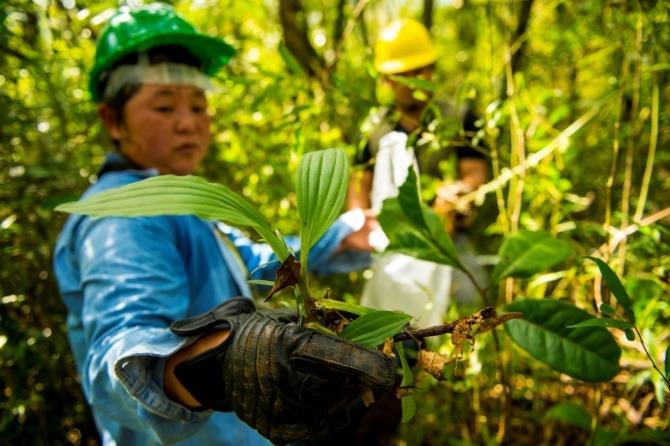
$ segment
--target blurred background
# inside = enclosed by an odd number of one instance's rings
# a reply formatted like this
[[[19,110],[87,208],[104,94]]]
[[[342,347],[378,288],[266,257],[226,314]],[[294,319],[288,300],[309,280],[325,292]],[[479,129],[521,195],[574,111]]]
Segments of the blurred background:
[[[478,212],[468,236],[483,262],[490,266],[504,236],[521,229],[544,230],[569,241],[578,255],[599,255],[620,274],[634,302],[640,331],[658,365],[670,340],[670,112],[670,0],[426,0],[422,1],[290,0],[240,1],[198,0],[174,2],[176,9],[203,31],[226,38],[239,53],[217,79],[210,103],[213,114],[213,149],[199,174],[235,189],[258,207],[285,234],[297,233],[293,177],[302,152],[340,146],[353,157],[361,149],[361,125],[372,111],[390,99],[372,65],[374,43],[380,29],[395,18],[412,17],[426,24],[440,53],[433,82],[434,95],[473,107],[479,117],[477,137],[485,143],[493,180],[477,198]],[[0,436],[5,444],[98,444],[97,435],[81,393],[65,331],[65,309],[58,296],[51,268],[51,251],[66,215],[52,212],[55,204],[76,199],[96,177],[96,170],[110,147],[87,91],[87,77],[100,27],[118,5],[139,3],[78,0],[2,0],[0,6]],[[402,445],[489,444],[668,444],[668,393],[637,343],[615,334],[624,351],[620,372],[611,382],[586,384],[553,371],[510,343],[499,329],[511,393],[504,407],[491,336],[480,337],[474,349],[444,383],[423,378],[417,388],[418,415],[398,432],[395,442]],[[508,279],[500,288],[498,303],[509,303],[520,297],[561,297],[592,313],[596,304],[607,299],[596,269],[577,260],[526,280]],[[320,285],[342,299],[356,301],[362,288],[364,273],[322,279]],[[452,320],[480,308],[452,305],[444,320]],[[435,191],[435,178],[421,180],[427,201]],[[459,124],[446,122],[434,132],[451,132]]]

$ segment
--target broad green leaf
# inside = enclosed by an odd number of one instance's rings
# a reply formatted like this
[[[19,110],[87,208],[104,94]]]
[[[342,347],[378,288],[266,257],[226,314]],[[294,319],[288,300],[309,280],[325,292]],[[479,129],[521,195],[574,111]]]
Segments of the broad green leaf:
[[[665,357],[665,377],[669,379],[670,379],[670,345],[666,348]]]
[[[626,321],[608,318],[591,318],[593,319],[588,319],[576,324],[568,326],[568,328],[598,327],[617,328],[623,330],[629,329],[633,327],[632,323]]]
[[[506,238],[499,251],[499,262],[494,269],[493,274],[494,281],[508,277],[527,278],[535,274],[546,270],[570,257],[574,251],[567,242],[555,238],[550,234],[544,231],[519,231]]]
[[[219,220],[234,226],[252,227],[271,247],[277,256],[283,260],[288,256],[288,249],[284,241],[272,230],[264,217],[246,200],[225,186],[209,182],[197,176],[185,176],[161,175],[102,192],[80,201],[62,204],[55,210],[98,217],[109,216],[134,217],[141,216],[176,215],[194,215],[207,220]]]
[[[614,271],[602,260],[591,256],[586,256],[586,258],[596,263],[609,289],[615,296],[618,303],[622,306],[627,317],[631,322],[635,323],[635,317],[632,306],[632,302],[626,290]]]
[[[353,342],[367,347],[374,348],[383,343],[386,339],[391,337],[400,332],[403,327],[411,320],[411,316],[401,312],[395,311],[373,311],[358,318],[345,327],[340,334],[340,336]]]
[[[301,229],[300,234],[303,271],[307,271],[307,254],[312,246],[326,231],[340,213],[346,196],[349,174],[349,163],[346,155],[342,149],[328,149],[308,153],[302,157],[297,173],[296,190]]]
[[[402,388],[413,386],[414,382],[414,376],[405,356],[404,346],[401,342],[394,344],[401,363],[402,371],[402,378],[400,386]],[[402,415],[401,422],[405,423],[412,420],[416,412],[416,399],[414,393],[401,397],[401,405]]]
[[[646,428],[639,431],[631,433],[630,435],[625,438],[625,441],[634,443],[635,444],[642,444],[666,446],[670,444],[670,430],[667,429],[663,431],[649,428]]]
[[[605,428],[601,426],[598,426],[589,441],[589,446],[611,446],[619,444],[619,438],[623,432],[619,432],[614,430]]]
[[[414,169],[410,167],[408,171],[407,179],[400,188],[398,197],[385,200],[378,219],[390,242],[385,251],[398,252],[424,260],[454,266],[462,269],[462,265],[459,259],[453,242],[444,228],[444,224],[438,215],[429,207],[421,202]]]
[[[370,308],[360,305],[355,304],[326,298],[316,299],[314,302],[315,307],[318,309],[334,310],[341,311],[353,314],[360,316],[376,311]]]
[[[577,329],[567,327],[592,318],[588,313],[568,303],[549,299],[539,300],[529,299],[517,301],[505,307],[505,311],[517,311],[523,313],[524,319],[509,320],[504,326],[512,340],[536,358],[546,363],[555,370],[585,381],[594,382],[609,380],[618,373],[621,350],[608,330],[601,327],[589,327]]]
[[[592,415],[580,405],[572,402],[562,402],[551,407],[544,415],[544,420],[552,419],[561,421],[586,430],[591,432]]]

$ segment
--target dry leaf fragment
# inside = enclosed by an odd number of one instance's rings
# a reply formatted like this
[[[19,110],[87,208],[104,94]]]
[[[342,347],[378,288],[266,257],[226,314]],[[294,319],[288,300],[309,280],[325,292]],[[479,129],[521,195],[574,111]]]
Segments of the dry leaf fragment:
[[[362,390],[361,394],[362,400],[366,407],[369,407],[375,400],[374,395],[371,389],[372,388],[370,388],[366,386],[362,386]]]
[[[402,398],[413,394],[415,390],[415,387],[411,386],[403,386],[405,387],[400,387],[396,388],[396,397],[400,399]]]
[[[269,301],[274,294],[283,289],[297,284],[300,276],[300,263],[296,261],[294,255],[289,255],[282,263],[277,270],[275,282],[268,296],[266,297],[265,302]]]
[[[497,316],[494,311],[494,315],[483,320],[476,332],[476,334],[480,334],[489,331],[498,326],[512,319],[518,319],[523,317],[523,313],[519,312],[511,312],[498,315]]]
[[[396,356],[393,350],[394,344],[392,338],[391,339],[390,337],[385,339],[383,346],[383,350],[382,351],[384,355],[390,358],[395,358]]]
[[[445,356],[429,350],[421,349],[418,356],[418,363],[419,367],[439,380],[444,380],[443,372],[444,366],[455,361],[449,359]]]

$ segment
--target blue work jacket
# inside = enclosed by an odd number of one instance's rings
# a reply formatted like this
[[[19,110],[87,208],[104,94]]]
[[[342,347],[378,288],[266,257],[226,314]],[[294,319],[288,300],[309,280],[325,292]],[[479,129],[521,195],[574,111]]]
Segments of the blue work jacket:
[[[195,340],[176,336],[168,328],[171,322],[205,312],[235,296],[251,296],[248,271],[253,271],[253,278],[273,279],[279,262],[271,262],[273,254],[267,245],[252,242],[236,229],[190,216],[166,216],[139,218],[94,218],[71,214],[64,227],[55,248],[54,267],[62,298],[68,309],[68,334],[80,376],[85,397],[90,405],[104,444],[125,446],[176,443],[183,445],[265,445],[270,443],[231,413],[207,411],[192,411],[168,398],[163,389],[163,374],[166,358]],[[371,258],[366,253],[335,252],[341,240],[354,230],[342,219],[338,219],[310,252],[310,267],[317,275],[361,269],[369,264]],[[156,170],[133,170],[119,155],[109,155],[100,178],[83,196],[87,196],[156,175]],[[290,246],[297,247],[297,238],[287,240]]]

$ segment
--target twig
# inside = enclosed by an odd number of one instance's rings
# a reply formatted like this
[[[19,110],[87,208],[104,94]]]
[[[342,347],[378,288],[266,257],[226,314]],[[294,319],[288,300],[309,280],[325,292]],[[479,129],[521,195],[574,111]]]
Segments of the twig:
[[[651,126],[649,140],[649,148],[639,197],[636,210],[633,219],[636,222],[640,221],[643,214],[651,179],[652,172],[658,140],[659,122],[659,85],[656,76],[654,76],[654,82],[652,90],[651,119]]]
[[[465,206],[470,203],[482,199],[487,193],[499,190],[513,178],[520,175],[529,169],[537,165],[540,161],[548,156],[555,150],[568,144],[569,138],[579,130],[595,116],[597,115],[604,103],[608,100],[610,95],[609,95],[580,117],[543,148],[527,157],[524,162],[519,164],[512,169],[503,169],[500,174],[493,180],[483,185],[476,190],[461,197],[457,202],[457,206]]]
[[[614,127],[612,153],[612,157],[609,176],[606,183],[605,214],[605,219],[604,226],[609,228],[612,224],[612,198],[620,147],[620,139],[621,117],[625,99],[625,89],[621,88],[619,92],[619,105],[616,119],[614,123]],[[620,77],[622,85],[625,85],[628,75],[628,64],[625,56],[623,59]],[[608,259],[611,255],[612,249],[605,254]]]
[[[612,253],[620,242],[636,232],[642,227],[648,226],[666,218],[670,218],[670,206],[640,220],[637,224],[633,224],[623,229],[618,229],[612,226],[606,228],[607,230],[612,236],[608,242],[604,244],[596,250],[602,253],[607,249]]]
[[[332,61],[326,68],[326,72],[330,74],[333,72],[340,58],[344,43],[353,30],[355,24],[367,4],[367,0],[359,0],[354,9],[350,18],[336,43],[334,51],[334,56]]]
[[[465,323],[469,323],[473,316],[468,316],[451,322],[430,327],[424,329],[412,330],[396,334],[393,338],[393,342],[399,342],[411,339],[415,339],[420,340],[428,337],[432,337],[450,333],[452,333],[456,327]],[[477,330],[476,333],[483,333],[500,324],[512,319],[518,319],[523,317],[523,314],[519,312],[511,312],[498,315],[492,307],[486,307],[478,313],[486,320],[491,321],[491,325],[486,325]]]
[[[637,334],[638,337],[643,348],[645,353],[651,362],[654,368],[661,376],[668,390],[670,390],[670,380],[663,373],[658,367],[656,363],[651,355],[647,349],[639,330],[635,324],[633,328]]]
[[[636,30],[636,58],[633,75],[633,89],[632,102],[629,115],[631,131],[628,137],[626,152],[624,175],[624,181],[622,189],[621,208],[622,217],[621,222],[621,229],[627,227],[629,223],[630,201],[633,171],[633,155],[639,132],[639,124],[638,113],[640,98],[641,70],[642,60],[642,35],[643,21],[639,15]],[[619,268],[619,273],[623,274],[626,258],[626,241],[625,238],[619,246],[618,250],[621,261]]]

